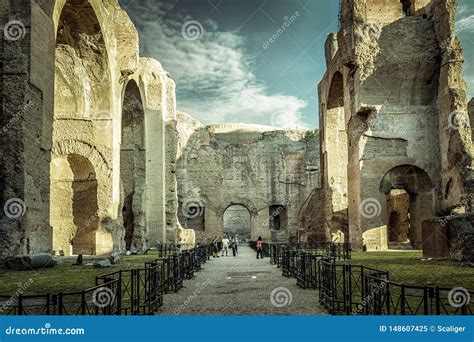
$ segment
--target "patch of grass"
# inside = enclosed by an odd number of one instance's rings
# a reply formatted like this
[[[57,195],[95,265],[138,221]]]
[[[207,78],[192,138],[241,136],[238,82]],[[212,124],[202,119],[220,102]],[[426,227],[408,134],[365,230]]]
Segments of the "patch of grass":
[[[390,280],[398,283],[402,283],[406,285],[426,285],[450,288],[460,286],[474,291],[474,268],[466,267],[462,263],[445,260],[423,260],[422,251],[390,251],[388,252],[369,252],[365,253],[359,252],[353,252],[351,260],[338,262],[348,264],[361,265],[383,271],[389,271]]]
[[[64,263],[52,268],[48,268],[31,271],[8,271],[0,276],[0,296],[11,296],[25,283],[32,283],[32,286],[25,286],[23,295],[31,295],[51,293],[72,292],[83,290],[95,286],[95,277],[101,275],[121,270],[126,270],[136,268],[144,268],[145,262],[154,260],[158,258],[158,253],[152,253],[146,255],[126,256],[122,256],[122,263],[108,268],[95,268],[92,266],[75,266],[70,263]],[[91,259],[85,258],[84,263],[92,263]]]

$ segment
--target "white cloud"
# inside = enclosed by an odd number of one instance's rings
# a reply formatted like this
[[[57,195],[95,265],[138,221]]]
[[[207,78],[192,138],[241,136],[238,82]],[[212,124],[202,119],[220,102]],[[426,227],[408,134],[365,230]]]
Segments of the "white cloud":
[[[178,109],[189,113],[205,124],[229,122],[256,123],[280,127],[309,128],[301,119],[301,110],[307,106],[306,102],[296,97],[283,94],[269,94],[267,86],[258,80],[253,71],[253,59],[245,52],[245,39],[237,32],[220,32],[216,23],[209,19],[193,18],[189,16],[170,18],[169,14],[164,16],[168,9],[151,1],[131,2],[130,9],[140,32],[141,44],[145,55],[158,59],[176,82],[178,90]],[[192,40],[193,36],[183,37],[182,32],[183,24],[191,20],[196,20],[200,22],[205,31],[200,39]]]
[[[472,15],[463,17],[456,22],[456,33],[469,32],[474,32],[474,14]]]

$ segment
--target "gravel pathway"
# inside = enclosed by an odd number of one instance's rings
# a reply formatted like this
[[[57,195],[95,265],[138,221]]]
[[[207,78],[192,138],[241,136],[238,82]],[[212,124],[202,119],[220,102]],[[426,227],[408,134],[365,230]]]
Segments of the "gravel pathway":
[[[176,293],[165,294],[164,303],[159,315],[324,315],[325,311],[318,306],[318,293],[314,290],[305,290],[298,287],[294,278],[286,278],[281,275],[281,269],[270,264],[269,258],[257,260],[255,252],[246,246],[239,246],[239,255],[235,257],[230,256],[217,258],[211,258],[195,276],[192,280],[185,280],[183,289]]]

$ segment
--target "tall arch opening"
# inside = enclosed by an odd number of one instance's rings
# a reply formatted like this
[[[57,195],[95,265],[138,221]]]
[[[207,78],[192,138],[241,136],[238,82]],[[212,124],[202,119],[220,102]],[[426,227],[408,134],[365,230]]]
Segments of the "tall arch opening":
[[[51,161],[50,205],[51,225],[53,229],[53,248],[56,252],[63,250],[65,255],[78,254],[94,255],[108,253],[113,249],[112,235],[100,229],[100,202],[97,196],[103,191],[105,184],[100,184],[108,175],[96,173],[103,171],[94,169],[92,162],[81,153],[69,153],[62,150],[75,151],[78,142],[83,142],[92,150],[97,146],[110,144],[112,128],[110,114],[111,106],[111,95],[109,63],[105,41],[100,24],[94,10],[88,1],[80,0],[66,0],[58,19],[55,54],[55,81],[53,127],[53,145],[61,147],[60,155]]]
[[[336,72],[333,76],[327,100],[327,111],[343,107],[344,105],[344,94],[343,89],[344,83],[343,76],[340,72]]]
[[[336,72],[332,77],[328,92],[326,96],[326,107],[324,111],[323,123],[324,127],[322,154],[322,159],[324,171],[324,188],[327,195],[326,206],[326,222],[327,230],[331,235],[340,232],[346,233],[348,229],[347,217],[348,200],[347,202],[347,180],[348,148],[345,115],[344,104],[344,79],[341,72]]]
[[[411,236],[412,230],[410,219],[410,196],[405,189],[391,189],[387,196],[388,226],[388,241],[389,247],[403,246],[405,244],[411,245],[411,241],[414,241],[414,236]]]
[[[383,178],[380,187],[381,192],[385,193],[387,201],[387,241],[390,249],[417,249],[421,247],[422,241],[422,222],[434,215],[434,188],[430,178],[425,171],[417,167],[409,165],[403,165],[394,168],[387,172]]]
[[[415,15],[415,0],[400,0],[402,7],[402,11],[404,16],[411,16]]]
[[[87,0],[68,0],[65,4],[59,18],[55,54],[56,62],[55,85],[55,119],[85,119],[103,121],[110,119],[110,102],[111,98],[110,79],[108,56],[104,38],[99,22],[92,7]]]
[[[139,89],[137,85],[134,81],[129,81],[125,89],[123,105],[122,118],[121,146],[120,151],[120,166],[123,197],[122,215],[125,232],[125,243],[127,250],[141,248],[145,242],[146,234],[146,227],[144,210],[145,208],[145,197],[146,157],[144,135],[145,137],[144,118],[144,110]]]
[[[288,218],[287,209],[285,206],[281,205],[273,205],[269,207],[269,227],[271,231],[277,231],[286,230],[288,227]]]
[[[223,230],[225,235],[234,237],[238,236],[241,241],[247,239],[251,240],[251,216],[249,210],[244,206],[239,204],[235,204],[228,207],[225,211],[223,215]]]
[[[63,251],[65,255],[75,255],[79,254],[94,255],[98,253],[96,242],[97,234],[99,227],[97,191],[97,180],[95,171],[90,161],[84,157],[76,154],[72,154],[54,158],[52,162],[51,175],[51,223],[53,227],[53,248],[56,252]]]

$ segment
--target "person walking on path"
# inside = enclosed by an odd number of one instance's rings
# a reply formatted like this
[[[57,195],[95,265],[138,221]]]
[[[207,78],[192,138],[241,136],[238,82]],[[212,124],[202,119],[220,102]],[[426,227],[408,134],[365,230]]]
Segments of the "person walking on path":
[[[181,254],[182,254],[184,247],[184,241],[181,239],[180,238],[177,242],[178,253]]]
[[[222,240],[222,249],[221,256],[224,256],[224,253],[225,251],[225,255],[228,256],[229,240],[226,235],[225,237],[224,235],[224,238]]]
[[[218,252],[219,252],[218,245],[218,237],[216,236],[212,241],[212,248],[213,258],[219,257]]]
[[[231,237],[230,242],[230,246],[232,250],[233,256],[234,257],[236,256],[237,252],[237,247],[235,238]]]
[[[257,257],[258,260],[260,255],[262,260],[263,259],[263,255],[262,242],[262,238],[263,237],[259,236],[256,243]]]
[[[238,253],[238,249],[239,239],[237,235],[235,238],[235,248],[237,255]]]

